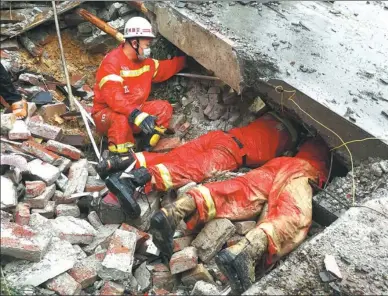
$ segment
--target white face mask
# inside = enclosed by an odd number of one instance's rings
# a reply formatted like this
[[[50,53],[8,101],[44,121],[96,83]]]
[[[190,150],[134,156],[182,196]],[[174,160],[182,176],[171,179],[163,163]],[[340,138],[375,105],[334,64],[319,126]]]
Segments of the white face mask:
[[[141,61],[142,60],[149,58],[151,55],[151,48],[144,48],[143,51],[143,55],[140,55],[139,53],[138,57]]]

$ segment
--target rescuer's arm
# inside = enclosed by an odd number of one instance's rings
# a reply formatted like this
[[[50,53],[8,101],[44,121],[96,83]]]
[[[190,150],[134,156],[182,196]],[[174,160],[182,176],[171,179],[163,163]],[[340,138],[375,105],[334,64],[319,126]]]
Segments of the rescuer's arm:
[[[153,60],[155,64],[155,70],[153,76],[153,82],[162,82],[168,79],[180,71],[185,67],[186,63],[186,58],[185,56],[182,56],[178,57],[174,57],[173,59],[169,60]]]

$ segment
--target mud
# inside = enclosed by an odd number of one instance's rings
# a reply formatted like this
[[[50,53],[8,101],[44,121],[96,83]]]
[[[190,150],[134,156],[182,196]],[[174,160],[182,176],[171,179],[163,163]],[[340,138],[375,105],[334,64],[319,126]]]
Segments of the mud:
[[[239,3],[210,1],[205,3],[197,2],[188,2],[182,10],[214,32],[220,32],[238,44],[236,50],[244,67],[245,82],[252,86],[257,79],[267,79],[271,78],[282,79],[340,115],[355,123],[368,132],[388,143],[388,121],[380,111],[387,108],[388,89],[385,83],[388,45],[387,37],[388,11],[384,8],[387,4],[383,2],[351,2],[347,1],[325,2],[287,2],[259,4],[254,2],[244,5]],[[211,11],[213,15],[206,13]]]

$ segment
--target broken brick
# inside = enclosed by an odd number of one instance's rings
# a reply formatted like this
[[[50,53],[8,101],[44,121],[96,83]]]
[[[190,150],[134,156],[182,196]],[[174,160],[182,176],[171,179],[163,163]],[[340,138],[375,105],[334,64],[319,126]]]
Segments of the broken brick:
[[[76,88],[78,88],[85,84],[87,76],[82,76],[78,74],[73,74],[75,75],[71,75],[70,81],[72,86]]]
[[[48,150],[42,145],[32,140],[30,140],[22,143],[21,148],[22,150],[35,156],[39,158],[45,162],[55,165],[56,165],[59,159],[58,155]]]
[[[252,229],[256,227],[256,222],[254,221],[244,221],[240,222],[235,222],[234,224],[236,228],[236,233],[241,235],[245,235],[247,233]]]
[[[227,247],[229,247],[236,244],[244,238],[244,236],[239,235],[235,235],[233,236],[229,239],[228,239],[226,243]]]
[[[191,295],[220,295],[221,293],[218,289],[216,285],[203,281],[200,281],[196,282],[192,291],[191,290]]]
[[[94,254],[84,259],[83,259],[74,265],[74,267],[70,270],[67,272],[82,286],[82,290],[90,286],[96,281],[97,277],[97,271],[99,267],[100,269],[100,263],[103,259],[100,258]]]
[[[45,253],[50,242],[52,236],[46,236],[39,234],[26,225],[19,225],[15,223],[9,222],[2,222],[0,228],[1,226],[1,242],[0,246],[2,255],[8,255],[19,259],[23,259],[31,261],[39,261]]]
[[[89,222],[95,229],[99,229],[103,225],[98,215],[95,211],[91,211],[88,215],[87,218]]]
[[[207,223],[205,226],[193,241],[191,245],[198,249],[198,255],[202,261],[206,263],[210,261],[221,249],[223,245],[228,239],[234,235],[235,231],[235,227],[232,222],[227,219],[216,219]],[[212,239],[208,240],[210,236]]]
[[[58,190],[57,190],[54,195],[52,199],[54,200],[57,205],[60,204],[69,204],[73,203],[79,199],[79,197],[69,196],[64,196],[64,193]]]
[[[51,221],[54,229],[58,237],[68,241],[72,244],[88,244],[92,242],[97,233],[96,231],[87,221],[69,216],[61,216]]]
[[[64,216],[71,216],[76,218],[80,216],[80,212],[79,207],[75,204],[60,204],[56,206],[55,213],[57,217]]]
[[[30,206],[26,203],[20,203],[16,206],[15,217],[15,223],[21,225],[29,225],[30,215]]]
[[[43,117],[39,115],[34,115],[36,116],[32,116],[29,120],[29,122],[40,123],[44,123],[44,121]]]
[[[13,220],[13,215],[9,213],[2,210],[0,210],[1,216],[0,215],[0,220],[2,223],[7,222],[12,222]]]
[[[66,158],[67,157],[60,156],[59,160],[57,161],[56,165],[60,171],[62,173],[68,171],[72,163],[70,159]]]
[[[54,126],[48,124],[29,121],[28,123],[28,127],[32,135],[36,136],[37,137],[42,138],[46,140],[59,140],[62,136],[62,130],[60,127]]]
[[[91,176],[87,178],[87,181],[85,187],[85,192],[98,192],[102,190],[106,187],[105,182],[100,178],[96,176],[95,177]]]
[[[182,114],[174,114],[171,119],[170,122],[170,128],[177,132],[181,125],[185,123],[186,119],[186,115]]]
[[[192,269],[196,267],[198,263],[198,259],[197,250],[195,247],[188,247],[178,252],[173,254],[171,258],[169,263],[171,272],[173,274],[181,273],[181,272]]]
[[[65,103],[56,103],[54,104],[49,104],[42,106],[40,110],[41,112],[42,118],[43,116],[44,121],[48,122],[53,119],[55,115],[59,115],[59,116],[67,112]]]
[[[123,223],[120,228],[122,230],[128,231],[134,233],[136,236],[136,248],[137,248],[146,241],[150,238],[150,236],[149,234],[139,230],[136,228],[132,226],[125,223]]]
[[[173,241],[173,252],[177,252],[182,250],[187,247],[189,247],[194,238],[193,236],[183,236],[185,237],[175,238]]]
[[[114,234],[111,238],[109,246],[105,257],[102,263],[103,268],[99,270],[98,275],[103,279],[110,280],[114,280],[127,279],[131,276],[134,259],[134,255],[136,246],[136,235],[130,232],[118,229],[117,229]]]
[[[74,280],[67,272],[61,274],[46,282],[45,286],[49,289],[53,291],[54,291],[60,295],[79,295],[82,289],[81,285]]]
[[[178,133],[185,134],[186,134],[191,125],[189,122],[185,122],[184,124],[180,126],[178,130],[180,132]]]
[[[72,146],[58,142],[53,140],[49,140],[46,145],[47,149],[56,153],[70,158],[74,160],[76,160],[80,159],[82,152],[78,149]]]
[[[25,182],[26,190],[26,198],[32,198],[36,197],[40,195],[44,192],[46,188],[46,184],[42,181],[27,181]]]
[[[49,219],[50,219],[54,217],[55,207],[55,202],[53,201],[48,201],[47,205],[42,209],[32,209],[32,214],[40,214],[40,215],[45,217]]]
[[[33,115],[37,110],[36,104],[33,102],[28,102],[27,105],[28,103],[28,107],[27,118],[31,118]]]
[[[59,189],[63,191],[65,190],[68,182],[68,178],[63,174],[61,173],[60,177],[56,180],[56,184]]]
[[[156,146],[154,147],[153,152],[167,152],[181,145],[182,144],[180,138],[178,137],[173,137],[171,138],[164,138],[160,139]]]
[[[1,113],[1,126],[0,124],[1,130],[1,134],[6,134],[11,130],[12,130],[15,123],[16,122],[16,118],[15,114],[11,113],[6,113],[8,114]]]
[[[124,294],[125,287],[122,285],[114,282],[108,281],[107,281],[101,289],[99,295],[103,296],[122,295]]]
[[[31,134],[26,124],[23,120],[16,120],[14,124],[12,129],[9,131],[8,136],[10,140],[23,140],[28,139],[31,135]]]
[[[1,204],[1,209],[14,208],[17,204],[17,193],[16,188],[11,180],[3,176],[1,176],[1,184],[0,188],[1,192],[0,198]]]
[[[2,165],[9,165],[19,169],[22,172],[26,172],[28,171],[27,162],[26,158],[24,156],[15,154],[1,154],[1,159],[0,161]],[[10,152],[14,152],[16,153],[21,152],[15,148],[10,148]],[[1,147],[7,149],[13,146],[7,146],[6,147],[7,143],[1,143],[5,145]]]
[[[36,159],[31,161],[27,164],[28,168],[30,174],[39,179],[43,181],[48,185],[52,185],[58,178],[60,176],[60,172],[58,168],[48,163],[42,161],[38,159]]]
[[[81,159],[76,162],[72,163],[72,164],[69,170],[68,179],[69,179],[68,184],[64,193],[65,196],[69,196],[74,193],[79,193],[84,192],[84,189],[87,181],[88,173],[88,163],[87,159]]]
[[[172,290],[174,286],[177,281],[176,276],[171,274],[169,267],[163,264],[159,263],[160,264],[156,264],[152,265],[152,278],[153,286],[157,288],[164,288],[162,289]]]
[[[109,248],[110,239],[114,232],[118,229],[119,225],[117,224],[106,224],[108,225],[103,225],[97,229],[97,234],[89,245],[83,248],[86,253],[90,254],[97,251],[95,251],[98,247],[99,246],[105,249]]]
[[[187,271],[182,274],[181,280],[183,284],[187,286],[194,285],[198,281],[203,281],[211,283],[215,283],[213,278],[209,272],[204,266],[203,264],[198,264],[197,267],[191,270]]]
[[[48,186],[42,194],[36,197],[30,199],[26,199],[25,202],[29,204],[32,209],[36,209],[36,208],[40,209],[44,209],[47,206],[48,202],[53,196],[55,192],[56,187],[54,183],[53,185]]]

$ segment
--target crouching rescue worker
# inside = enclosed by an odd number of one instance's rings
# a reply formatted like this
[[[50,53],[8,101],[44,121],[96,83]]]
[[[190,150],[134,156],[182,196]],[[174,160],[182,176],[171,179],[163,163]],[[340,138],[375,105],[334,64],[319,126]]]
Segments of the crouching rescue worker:
[[[210,132],[198,138],[180,146],[167,153],[139,152],[134,155],[138,169],[131,172],[133,179],[126,179],[133,184],[133,188],[147,184],[148,192],[150,188],[160,191],[166,191],[172,188],[178,188],[193,181],[199,183],[206,179],[227,171],[233,171],[243,166],[258,167],[273,158],[281,155],[287,151],[293,151],[297,145],[298,135],[297,131],[290,121],[281,118],[273,112],[269,112],[254,121],[246,126],[239,128],[234,128],[227,132],[219,130]]]
[[[148,135],[152,135],[155,131],[155,126],[167,128],[174,108],[166,101],[160,100],[147,101],[151,88],[151,82],[161,82],[169,78],[185,67],[186,57],[176,57],[170,60],[156,60],[150,58],[151,49],[150,48],[151,42],[155,37],[153,33],[151,24],[145,19],[141,17],[132,17],[125,25],[124,33],[125,43],[107,54],[103,60],[97,72],[94,90],[95,95],[92,112],[92,116],[96,124],[96,128],[99,133],[108,136],[109,146],[109,151],[115,153],[127,153],[133,147],[135,142],[133,134],[141,131]]]
[[[268,162],[261,167],[251,171],[245,175],[225,181],[210,183],[193,188],[167,207],[163,208],[152,217],[151,222],[150,232],[157,247],[164,253],[171,257],[173,246],[173,235],[178,224],[183,218],[190,230],[216,218],[226,218],[233,221],[253,219],[261,213],[256,227],[247,233],[244,238],[236,244],[219,252],[215,259],[220,270],[227,276],[234,291],[239,294],[248,289],[255,279],[255,263],[266,254],[266,264],[271,264],[295,248],[305,239],[312,220],[312,201],[313,191],[308,181],[310,179],[316,182],[321,186],[327,177],[327,165],[329,152],[324,142],[316,139],[311,139],[302,144],[296,157],[278,157]],[[266,202],[268,207],[264,208]]]

